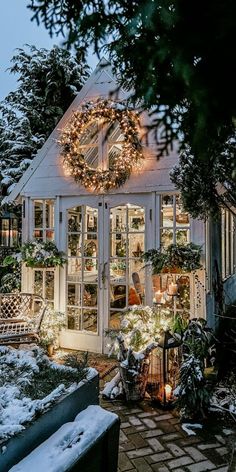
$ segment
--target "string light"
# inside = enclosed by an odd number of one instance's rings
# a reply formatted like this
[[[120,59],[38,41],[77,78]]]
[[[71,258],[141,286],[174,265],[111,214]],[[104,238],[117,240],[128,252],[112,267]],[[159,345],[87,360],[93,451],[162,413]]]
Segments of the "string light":
[[[126,109],[122,103],[99,99],[85,103],[79,110],[74,113],[72,118],[62,133],[59,143],[62,149],[64,171],[66,175],[72,175],[76,181],[82,183],[86,189],[90,190],[105,191],[119,187],[125,183],[133,170],[140,170],[144,157],[143,157],[141,145],[138,136],[138,116],[136,112]],[[106,122],[118,122],[124,137],[124,142],[121,153],[114,161],[110,169],[105,170],[92,168],[86,162],[82,153],[79,148],[81,138],[86,128],[95,120],[102,119]]]

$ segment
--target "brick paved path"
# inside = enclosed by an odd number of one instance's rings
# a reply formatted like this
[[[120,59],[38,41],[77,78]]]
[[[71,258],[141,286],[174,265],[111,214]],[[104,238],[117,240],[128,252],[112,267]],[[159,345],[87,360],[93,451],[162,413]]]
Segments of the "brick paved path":
[[[233,437],[229,435],[225,435],[221,432],[222,428],[218,432],[210,433],[204,438],[204,432],[195,436],[188,436],[181,428],[178,417],[173,413],[169,411],[158,410],[151,405],[150,402],[143,402],[137,405],[128,407],[125,403],[116,401],[110,402],[102,399],[101,404],[103,407],[118,414],[121,420],[120,446],[119,457],[119,465],[118,472],[171,472],[203,472],[208,470],[222,472],[236,471],[234,467],[229,469],[228,465],[230,461]]]

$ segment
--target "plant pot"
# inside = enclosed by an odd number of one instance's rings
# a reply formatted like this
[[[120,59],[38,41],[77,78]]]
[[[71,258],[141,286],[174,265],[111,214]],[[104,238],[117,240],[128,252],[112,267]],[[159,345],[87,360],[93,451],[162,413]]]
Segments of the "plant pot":
[[[128,401],[140,401],[144,399],[146,388],[148,378],[149,368],[149,363],[146,362],[141,365],[141,371],[135,375],[133,370],[120,365],[120,373],[123,386],[127,402]]]
[[[54,346],[55,345],[51,344],[47,346],[47,353],[49,357],[52,357],[54,352]]]

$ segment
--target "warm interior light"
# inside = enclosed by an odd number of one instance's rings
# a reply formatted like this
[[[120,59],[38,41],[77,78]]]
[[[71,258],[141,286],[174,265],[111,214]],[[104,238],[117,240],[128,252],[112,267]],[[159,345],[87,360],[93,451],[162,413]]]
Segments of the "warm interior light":
[[[167,384],[166,384],[164,388],[165,389],[166,401],[169,401],[171,397],[172,391],[172,389],[171,385]]]

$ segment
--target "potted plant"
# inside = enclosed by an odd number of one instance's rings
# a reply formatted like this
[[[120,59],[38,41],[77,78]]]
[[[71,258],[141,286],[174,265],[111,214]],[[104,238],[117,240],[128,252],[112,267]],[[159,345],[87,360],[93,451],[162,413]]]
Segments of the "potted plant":
[[[87,271],[92,271],[95,266],[95,261],[91,260],[93,259],[89,259],[85,261],[85,266]]]
[[[156,274],[168,272],[172,273],[177,272],[184,272],[188,273],[202,268],[201,259],[202,247],[193,243],[190,243],[185,245],[176,244],[172,244],[167,247],[163,247],[159,249],[152,249],[145,252],[142,258],[145,262],[151,262],[153,274]]]
[[[59,346],[59,336],[60,332],[66,325],[65,313],[57,312],[50,308],[48,308],[41,326],[40,333],[40,343],[42,347],[46,349],[49,356],[52,356],[55,348],[56,350]]]
[[[120,261],[122,262],[113,263],[111,266],[112,271],[116,274],[116,275],[121,276],[125,275],[126,270],[126,266],[125,262],[124,262]]]
[[[28,241],[21,246],[19,252],[11,256],[12,258],[25,263],[27,267],[32,267],[30,268],[39,267],[44,267],[42,268],[50,267],[61,266],[66,263],[66,259],[64,253],[58,250],[57,247],[53,241],[48,241],[44,242],[38,241]]]

